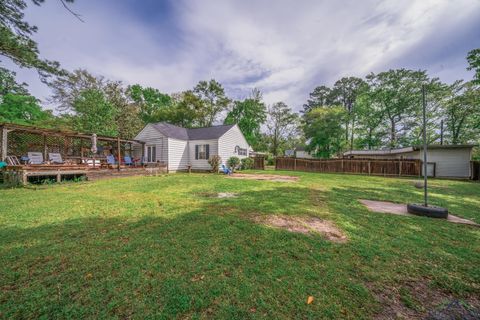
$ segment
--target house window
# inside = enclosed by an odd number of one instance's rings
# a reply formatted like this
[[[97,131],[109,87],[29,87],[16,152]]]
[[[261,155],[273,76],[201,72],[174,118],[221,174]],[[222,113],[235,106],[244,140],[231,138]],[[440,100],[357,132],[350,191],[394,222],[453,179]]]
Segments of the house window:
[[[147,162],[151,163],[152,162],[156,162],[156,146],[147,146]]]
[[[239,154],[237,155],[242,155],[246,156],[247,154],[247,149],[240,148],[239,146],[236,146],[234,152],[235,153]]]
[[[208,160],[209,158],[209,144],[203,144],[201,145],[195,145],[195,159],[198,160]]]

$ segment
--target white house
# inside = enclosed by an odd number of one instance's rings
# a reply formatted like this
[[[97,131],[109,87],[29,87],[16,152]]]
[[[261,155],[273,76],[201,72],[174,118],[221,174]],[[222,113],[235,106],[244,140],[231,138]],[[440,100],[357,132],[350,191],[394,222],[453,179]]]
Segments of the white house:
[[[429,176],[449,178],[463,178],[468,179],[471,175],[471,158],[473,145],[429,145],[427,148],[427,172]],[[344,153],[344,157],[353,158],[388,159],[418,159],[423,160],[423,150],[422,146],[413,146],[404,148],[381,150],[353,150]]]
[[[209,157],[213,155],[219,155],[224,165],[230,157],[235,156],[241,159],[249,156],[249,146],[243,134],[237,125],[223,125],[201,128],[188,129],[162,122],[147,124],[134,139],[144,142],[145,146],[144,155],[144,161],[147,163],[154,163],[161,162],[167,165],[168,171],[177,171],[186,170],[190,167],[193,170],[212,170],[208,162]],[[141,147],[134,152],[137,157],[141,157],[142,152]]]

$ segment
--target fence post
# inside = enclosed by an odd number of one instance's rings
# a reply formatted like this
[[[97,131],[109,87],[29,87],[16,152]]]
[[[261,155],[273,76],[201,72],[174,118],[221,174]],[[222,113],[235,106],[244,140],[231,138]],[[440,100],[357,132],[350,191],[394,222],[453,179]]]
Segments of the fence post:
[[[0,161],[5,161],[5,160],[7,156],[8,148],[7,149],[8,143],[8,133],[7,128],[3,127],[0,129],[2,129],[0,133],[1,135],[1,144],[0,157]]]
[[[296,171],[296,167],[297,159],[295,156],[294,161],[294,171]]]
[[[341,168],[343,174],[345,172],[344,167],[344,160],[342,157],[341,164]]]
[[[400,159],[399,164],[399,176],[403,175],[402,174],[402,162]]]
[[[368,175],[371,175],[371,163],[372,162],[368,161]]]

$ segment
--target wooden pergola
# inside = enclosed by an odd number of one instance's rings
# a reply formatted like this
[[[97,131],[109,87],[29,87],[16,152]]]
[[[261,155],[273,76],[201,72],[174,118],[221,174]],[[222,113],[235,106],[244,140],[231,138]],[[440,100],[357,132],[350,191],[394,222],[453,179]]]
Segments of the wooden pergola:
[[[98,152],[92,152],[92,140],[93,134],[81,133],[64,130],[49,129],[23,125],[7,123],[0,123],[0,161],[5,161],[8,156],[14,156],[20,158],[24,157],[29,152],[42,152],[44,160],[48,160],[48,152],[57,153],[61,154],[63,159],[71,163],[82,164],[87,159],[93,159],[93,166],[95,166],[96,160],[100,160],[105,157],[106,149],[111,155],[115,154],[119,171],[122,160],[122,156],[128,155],[133,156],[133,151],[135,146],[141,148],[141,158],[140,160],[143,164],[144,154],[144,143],[140,141],[131,139],[124,139],[119,137],[103,136],[96,136]]]

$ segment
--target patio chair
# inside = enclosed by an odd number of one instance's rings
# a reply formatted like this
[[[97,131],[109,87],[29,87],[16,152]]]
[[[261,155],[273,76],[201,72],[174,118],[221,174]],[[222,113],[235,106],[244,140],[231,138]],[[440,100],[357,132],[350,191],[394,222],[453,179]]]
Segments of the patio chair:
[[[6,159],[7,164],[11,166],[20,166],[21,164],[17,157],[18,156],[7,156]]]
[[[109,155],[105,158],[107,159],[107,164],[110,165],[115,165],[116,163],[116,161],[114,155]]]
[[[64,162],[60,153],[49,153],[49,160],[51,163],[58,164],[63,164]]]
[[[126,156],[125,155],[124,160],[125,165],[130,166],[134,166],[135,164],[131,157],[130,156]]]
[[[232,173],[232,171],[223,164],[221,166],[221,170],[222,170],[224,174],[231,175]]]
[[[38,164],[43,164],[44,162],[43,156],[42,152],[28,152],[29,164],[40,165]]]

